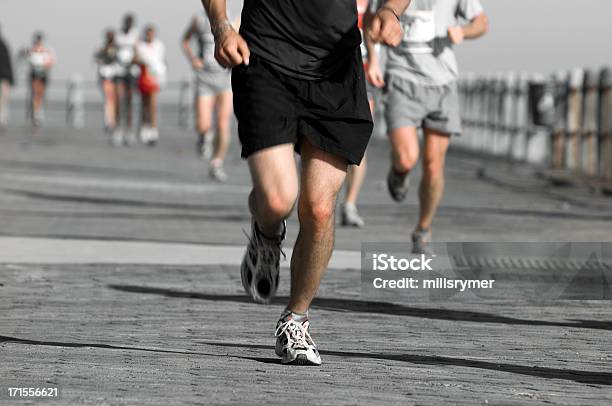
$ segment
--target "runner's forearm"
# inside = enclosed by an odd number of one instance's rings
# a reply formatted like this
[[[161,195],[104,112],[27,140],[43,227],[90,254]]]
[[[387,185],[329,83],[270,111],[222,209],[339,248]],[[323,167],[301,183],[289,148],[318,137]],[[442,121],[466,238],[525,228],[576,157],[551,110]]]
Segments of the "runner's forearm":
[[[218,24],[222,22],[227,21],[227,15],[226,0],[202,0],[202,3],[207,13],[209,19],[213,27]]]
[[[190,62],[193,60],[195,56],[192,50],[190,42],[194,32],[194,23],[192,22],[190,26],[183,36],[182,44],[182,48],[184,53]]]
[[[387,0],[383,2],[381,6],[385,7],[389,7],[394,10],[397,16],[401,16],[411,3],[411,0]]]
[[[464,32],[465,39],[474,39],[480,37],[484,35],[488,32],[489,26],[488,22],[488,18],[485,13],[481,13],[481,14],[477,16],[467,25],[462,27]]]
[[[375,45],[367,34],[363,38],[367,51],[367,58],[368,64],[372,64],[378,62],[378,56],[375,47]],[[371,22],[371,20],[374,15],[369,7],[365,12],[364,19],[364,32],[367,33],[369,27]]]

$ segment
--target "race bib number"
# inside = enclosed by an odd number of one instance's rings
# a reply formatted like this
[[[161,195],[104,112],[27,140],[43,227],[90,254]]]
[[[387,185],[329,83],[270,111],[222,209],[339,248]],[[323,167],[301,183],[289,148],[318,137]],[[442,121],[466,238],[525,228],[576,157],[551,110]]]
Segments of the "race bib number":
[[[132,48],[130,47],[126,47],[121,49],[120,49],[118,53],[118,60],[123,64],[130,64],[132,61],[134,57],[134,52]]]
[[[402,45],[409,53],[433,53],[433,42],[436,35],[434,13],[429,10],[416,10],[414,11],[407,11],[401,18],[404,35]]]

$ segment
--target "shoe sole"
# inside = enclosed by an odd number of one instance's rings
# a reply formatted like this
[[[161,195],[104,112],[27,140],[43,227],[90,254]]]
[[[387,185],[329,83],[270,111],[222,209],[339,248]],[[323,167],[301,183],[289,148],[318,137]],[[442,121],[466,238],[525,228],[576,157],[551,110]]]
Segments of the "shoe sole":
[[[299,354],[295,359],[289,362],[285,362],[281,361],[284,365],[309,366],[319,366],[322,364],[320,363],[316,363],[309,360],[305,354]]]

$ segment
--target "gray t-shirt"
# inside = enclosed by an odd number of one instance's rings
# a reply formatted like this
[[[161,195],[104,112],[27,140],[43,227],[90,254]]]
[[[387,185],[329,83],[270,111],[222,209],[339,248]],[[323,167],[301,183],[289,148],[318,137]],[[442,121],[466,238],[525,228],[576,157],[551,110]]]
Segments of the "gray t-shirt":
[[[399,46],[388,49],[387,73],[411,81],[430,86],[442,86],[456,81],[459,73],[453,46],[448,37],[448,28],[459,25],[460,19],[471,20],[483,12],[483,8],[479,0],[413,0],[408,8],[400,18],[404,34],[402,41]],[[382,5],[383,0],[371,2],[373,13]]]
[[[196,34],[199,46],[198,57],[201,58],[204,64],[203,70],[207,72],[216,73],[226,71],[226,68],[222,67],[215,59],[215,46],[214,37],[211,31],[211,25],[208,17],[205,11],[195,16],[196,28]],[[229,21],[233,24],[239,19],[243,4],[243,0],[226,0],[227,8],[227,14]]]

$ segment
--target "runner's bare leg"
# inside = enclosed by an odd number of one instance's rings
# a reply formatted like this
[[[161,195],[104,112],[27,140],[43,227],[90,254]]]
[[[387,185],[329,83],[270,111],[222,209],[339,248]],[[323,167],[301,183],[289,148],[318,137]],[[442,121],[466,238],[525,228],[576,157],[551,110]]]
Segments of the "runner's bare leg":
[[[300,231],[295,245],[291,262],[291,293],[288,309],[295,313],[306,313],[315,296],[332,254],[334,243],[334,214],[337,195],[346,177],[347,165],[346,160],[318,149],[304,139],[301,148],[302,162],[301,185],[301,192],[298,204],[298,215],[300,223]]]

